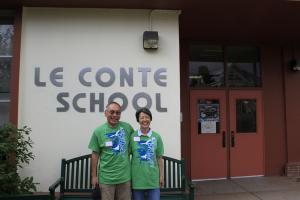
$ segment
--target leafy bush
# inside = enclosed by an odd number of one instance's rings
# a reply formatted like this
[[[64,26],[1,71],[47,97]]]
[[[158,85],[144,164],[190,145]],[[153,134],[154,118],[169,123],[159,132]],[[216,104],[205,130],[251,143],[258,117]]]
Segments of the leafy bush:
[[[23,164],[27,164],[35,158],[31,150],[33,142],[29,136],[31,129],[25,126],[23,128],[19,129],[15,126],[11,124],[5,124],[0,127],[0,194],[18,194],[31,193],[36,191],[36,183],[33,182],[33,177],[28,177],[21,179],[18,173],[18,169],[21,168]]]

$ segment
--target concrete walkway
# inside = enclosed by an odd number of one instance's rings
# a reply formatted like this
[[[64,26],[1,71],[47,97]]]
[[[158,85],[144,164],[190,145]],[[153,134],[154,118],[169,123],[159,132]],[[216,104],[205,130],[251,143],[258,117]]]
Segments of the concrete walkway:
[[[284,177],[285,176],[275,177],[265,177],[243,178],[223,180],[205,181],[195,182],[196,190],[195,194],[196,200],[300,200],[300,179]]]

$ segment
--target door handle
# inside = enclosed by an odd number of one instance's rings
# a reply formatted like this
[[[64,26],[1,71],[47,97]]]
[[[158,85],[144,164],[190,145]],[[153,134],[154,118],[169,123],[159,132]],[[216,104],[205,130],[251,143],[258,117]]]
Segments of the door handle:
[[[235,136],[234,131],[231,131],[231,147],[235,147]]]
[[[222,133],[222,147],[225,148],[226,146],[226,133],[224,130]]]

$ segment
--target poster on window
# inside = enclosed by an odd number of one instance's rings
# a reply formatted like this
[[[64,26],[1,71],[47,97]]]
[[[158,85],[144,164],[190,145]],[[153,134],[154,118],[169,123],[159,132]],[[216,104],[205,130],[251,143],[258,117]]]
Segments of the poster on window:
[[[199,119],[201,127],[201,133],[217,133],[218,131],[219,123],[220,119],[219,108],[219,104],[218,100],[202,100],[201,102],[200,100],[199,111],[200,111],[199,114],[200,114]]]

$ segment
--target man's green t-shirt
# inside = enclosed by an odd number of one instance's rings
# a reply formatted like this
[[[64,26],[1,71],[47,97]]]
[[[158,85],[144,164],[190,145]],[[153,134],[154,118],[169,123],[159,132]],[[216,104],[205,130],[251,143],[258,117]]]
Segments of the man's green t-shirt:
[[[150,130],[147,135],[142,135],[140,131],[136,131],[132,134],[130,142],[131,146],[132,156],[132,162],[131,166],[132,176],[132,185],[133,189],[150,189],[159,188],[159,168],[157,158],[163,155],[164,151],[163,143],[161,138],[159,134],[155,132]]]
[[[98,175],[100,183],[109,184],[117,184],[126,182],[131,179],[130,169],[129,150],[128,152],[130,136],[133,132],[133,128],[127,123],[120,121],[116,127],[112,128],[106,123],[96,128],[92,136],[89,144],[89,148],[93,151],[98,153],[100,158],[100,165],[98,169]]]

